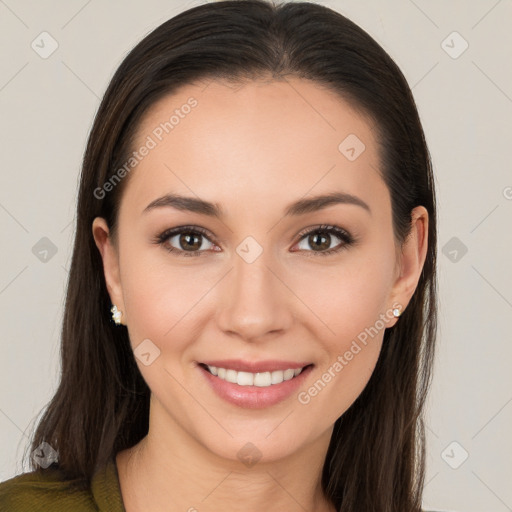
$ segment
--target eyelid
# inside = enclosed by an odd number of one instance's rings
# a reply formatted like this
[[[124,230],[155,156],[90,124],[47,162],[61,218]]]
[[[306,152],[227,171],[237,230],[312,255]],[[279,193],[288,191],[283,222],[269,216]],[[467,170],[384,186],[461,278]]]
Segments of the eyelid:
[[[339,235],[343,234],[349,239],[353,240],[353,238],[349,232],[343,228],[335,225],[329,224],[322,224],[320,225],[312,226],[305,228],[299,232],[296,236],[300,238],[300,239],[309,234],[317,231],[328,232],[339,233]]]

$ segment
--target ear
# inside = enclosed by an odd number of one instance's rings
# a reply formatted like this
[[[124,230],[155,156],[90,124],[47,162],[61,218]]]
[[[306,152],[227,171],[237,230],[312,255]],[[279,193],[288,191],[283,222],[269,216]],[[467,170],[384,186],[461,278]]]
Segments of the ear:
[[[104,273],[107,289],[112,303],[122,312],[121,323],[126,326],[125,317],[125,311],[120,276],[118,252],[112,241],[107,223],[105,219],[101,217],[96,217],[92,224],[93,237],[102,257]]]
[[[401,312],[405,310],[417,286],[423,267],[426,257],[428,245],[428,226],[429,220],[427,210],[422,206],[418,206],[411,211],[411,226],[410,233],[404,241],[399,252],[398,274],[394,283],[390,299],[392,300],[391,308],[393,309],[398,306]],[[389,326],[390,327],[395,324],[398,319],[393,319]]]

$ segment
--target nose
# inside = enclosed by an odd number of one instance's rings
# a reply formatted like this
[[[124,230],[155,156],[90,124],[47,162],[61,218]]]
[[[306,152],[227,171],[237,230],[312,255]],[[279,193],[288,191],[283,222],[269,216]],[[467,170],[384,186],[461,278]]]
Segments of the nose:
[[[277,336],[288,330],[293,320],[292,309],[293,305],[292,300],[293,295],[288,287],[284,283],[278,272],[271,267],[271,263],[264,252],[254,261],[249,263],[235,253],[233,267],[222,283],[221,294],[217,320],[219,328],[228,333],[249,342],[268,340],[269,336]]]

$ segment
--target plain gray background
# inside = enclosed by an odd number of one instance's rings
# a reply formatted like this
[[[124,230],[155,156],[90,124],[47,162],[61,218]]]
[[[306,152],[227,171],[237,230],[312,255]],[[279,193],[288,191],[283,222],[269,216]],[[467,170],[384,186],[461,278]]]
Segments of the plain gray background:
[[[373,36],[402,68],[416,99],[435,168],[439,209],[439,257],[440,321],[438,354],[428,413],[428,465],[424,508],[470,512],[512,512],[512,379],[510,369],[512,350],[510,327],[512,316],[512,245],[510,223],[512,216],[512,167],[509,156],[512,112],[512,3],[508,0],[448,1],[405,0],[381,1],[332,0],[319,2],[349,17]],[[115,69],[130,49],[152,29],[183,10],[204,2],[151,0],[132,2],[90,0],[30,1],[0,0],[0,138],[2,142],[0,185],[0,225],[2,240],[0,275],[0,310],[2,330],[0,416],[0,481],[28,469],[20,464],[33,422],[57,386],[59,371],[59,333],[73,236],[77,181],[86,139],[100,99]],[[58,46],[50,56],[40,54],[51,49],[52,37]],[[41,253],[40,245],[55,246],[53,252]]]

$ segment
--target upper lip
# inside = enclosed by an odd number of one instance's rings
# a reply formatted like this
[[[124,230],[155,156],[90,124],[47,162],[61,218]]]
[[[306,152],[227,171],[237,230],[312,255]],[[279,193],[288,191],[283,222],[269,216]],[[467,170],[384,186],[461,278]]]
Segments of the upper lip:
[[[272,371],[303,368],[311,364],[310,362],[301,362],[291,361],[275,360],[247,361],[231,359],[229,360],[221,360],[203,361],[202,364],[219,368],[231,369],[237,371],[243,371],[253,373],[258,373]]]

